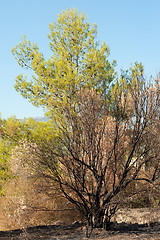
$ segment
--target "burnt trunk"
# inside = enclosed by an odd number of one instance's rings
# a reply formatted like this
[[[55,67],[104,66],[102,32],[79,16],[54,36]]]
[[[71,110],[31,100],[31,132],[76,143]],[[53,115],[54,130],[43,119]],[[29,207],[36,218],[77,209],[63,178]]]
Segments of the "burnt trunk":
[[[109,215],[107,210],[106,209],[104,210],[98,211],[91,215],[88,219],[88,225],[93,228],[105,228],[103,229],[108,230],[110,224],[111,216],[112,215]]]

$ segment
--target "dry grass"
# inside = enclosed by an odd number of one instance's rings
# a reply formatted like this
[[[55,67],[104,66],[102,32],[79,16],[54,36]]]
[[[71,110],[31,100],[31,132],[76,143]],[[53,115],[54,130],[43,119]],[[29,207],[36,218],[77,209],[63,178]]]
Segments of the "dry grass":
[[[49,225],[53,224],[57,221],[61,221],[68,224],[81,218],[79,213],[76,211],[62,211],[65,207],[69,208],[65,199],[59,196],[57,197],[56,191],[54,191],[48,195],[48,191],[44,190],[48,187],[42,179],[38,179],[32,175],[31,176],[27,169],[19,167],[16,167],[16,171],[14,173],[16,177],[10,180],[5,186],[5,194],[7,195],[0,198],[0,206],[1,204],[0,212],[0,231],[17,229],[20,228],[25,228],[33,226],[42,225]]]

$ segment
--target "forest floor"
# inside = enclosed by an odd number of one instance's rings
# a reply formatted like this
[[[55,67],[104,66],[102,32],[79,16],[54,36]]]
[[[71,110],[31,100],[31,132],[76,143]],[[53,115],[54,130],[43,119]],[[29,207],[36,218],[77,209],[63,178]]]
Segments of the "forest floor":
[[[67,225],[60,224],[54,225],[42,226],[32,227],[25,229],[20,229],[9,231],[0,231],[0,240],[53,240],[82,239],[86,240],[86,229],[82,223],[76,222],[75,223]],[[160,223],[150,223],[150,225],[144,224],[136,224],[138,223],[131,224],[123,223],[119,223],[113,222],[115,223],[111,223],[110,229],[106,231],[102,229],[94,229],[91,235],[90,240],[94,239],[113,240],[146,240],[144,239],[151,240],[160,240]]]

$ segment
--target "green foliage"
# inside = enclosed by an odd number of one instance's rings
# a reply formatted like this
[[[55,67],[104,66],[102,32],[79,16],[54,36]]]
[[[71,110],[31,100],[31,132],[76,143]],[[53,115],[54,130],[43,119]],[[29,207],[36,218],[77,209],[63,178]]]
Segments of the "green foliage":
[[[4,195],[3,185],[8,179],[12,177],[10,170],[10,159],[12,152],[13,145],[15,145],[15,141],[13,141],[13,135],[17,136],[16,135],[16,130],[18,130],[18,127],[13,123],[14,121],[13,119],[8,120],[4,120],[0,119],[0,195]]]
[[[56,135],[57,133],[55,128],[54,127],[53,123],[50,121],[45,122],[41,121],[35,121],[34,119],[30,118],[25,122],[25,126],[28,132],[27,136],[26,137],[27,140],[33,142],[33,141],[37,143],[37,144],[42,142],[43,141],[49,142],[56,139]]]
[[[8,118],[7,120],[3,120],[1,124],[1,129],[0,127],[1,132],[2,140],[7,143],[12,149],[16,146],[20,146],[18,145],[26,141],[30,143],[32,142],[39,144],[45,141],[48,142],[55,140],[57,132],[56,129],[51,121],[44,122],[42,121],[37,121],[32,118],[27,119],[19,120],[13,117],[14,118]]]
[[[45,60],[43,55],[39,50],[36,44],[33,44],[29,41],[27,41],[25,36],[23,37],[21,42],[12,50],[13,54],[21,67],[28,69],[32,69],[34,74],[30,82],[22,75],[17,76],[16,81],[15,89],[36,106],[45,106],[52,110],[58,108],[63,104],[75,102],[76,96],[81,87],[85,86],[88,88],[94,88],[94,90],[100,94],[103,99],[106,99],[108,87],[115,77],[115,69],[116,62],[109,63],[108,58],[110,52],[109,48],[104,42],[100,45],[96,40],[97,32],[97,26],[94,24],[92,28],[90,26],[84,13],[80,15],[76,9],[70,9],[72,10],[62,11],[58,16],[57,21],[49,25],[50,33],[48,37],[50,41],[50,48],[52,52],[52,56],[47,60]]]
[[[8,163],[10,154],[10,147],[7,143],[2,140],[0,140],[0,195],[4,195],[3,186],[3,185],[7,179],[11,176],[9,172],[9,167]]]
[[[132,99],[135,95],[137,98],[139,93],[140,95],[144,88],[145,84],[145,80],[143,75],[144,73],[144,68],[142,64],[142,63],[135,62],[135,64],[131,65],[130,69],[126,71],[122,70],[120,76],[113,83],[109,93],[110,93],[107,100],[108,104],[108,107],[112,116],[117,118],[118,119],[126,120],[129,116],[134,115],[133,104],[133,99]],[[119,116],[115,116],[115,112],[118,113]],[[115,108],[119,107],[118,112]],[[128,105],[127,107],[125,106]]]

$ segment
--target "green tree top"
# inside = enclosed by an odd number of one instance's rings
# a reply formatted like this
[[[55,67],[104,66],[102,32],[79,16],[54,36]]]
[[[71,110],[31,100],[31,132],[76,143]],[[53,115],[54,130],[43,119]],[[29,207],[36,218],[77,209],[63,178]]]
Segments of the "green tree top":
[[[57,21],[49,25],[50,33],[48,36],[50,41],[50,48],[52,52],[52,56],[47,60],[45,60],[43,55],[36,44],[26,40],[25,36],[23,37],[21,42],[16,47],[12,49],[13,54],[21,67],[28,69],[32,69],[33,71],[32,79],[29,81],[22,75],[17,76],[16,80],[15,89],[24,97],[34,104],[36,106],[40,106],[57,108],[59,104],[75,101],[76,94],[79,89],[84,86],[90,88],[94,88],[103,98],[106,98],[107,92],[109,85],[113,80],[115,76],[114,68],[116,64],[115,60],[111,63],[107,60],[110,52],[109,47],[104,42],[100,45],[96,40],[97,32],[97,26],[94,24],[91,28],[84,13],[80,15],[76,9],[70,9],[72,10],[62,11],[58,16]]]

